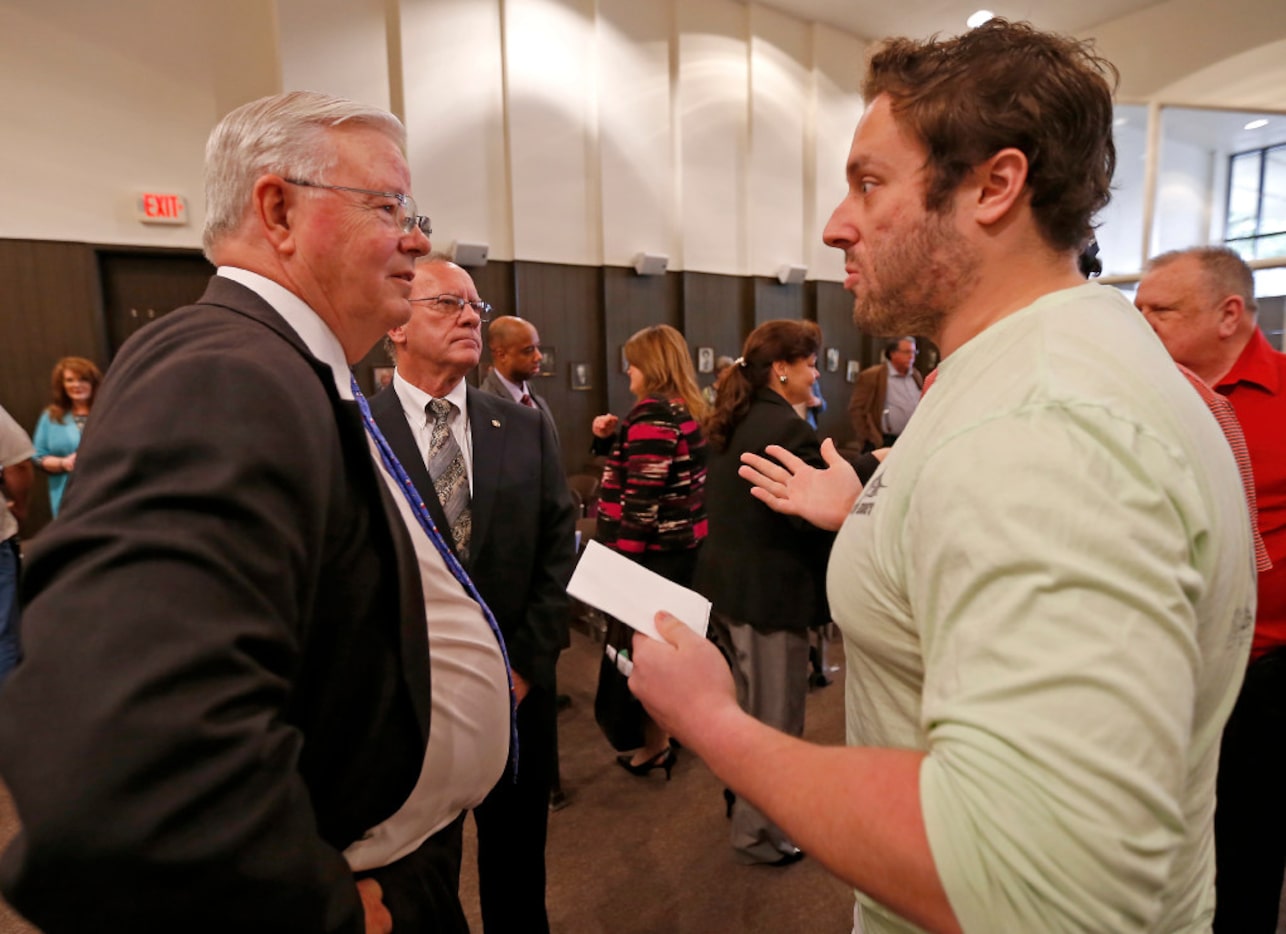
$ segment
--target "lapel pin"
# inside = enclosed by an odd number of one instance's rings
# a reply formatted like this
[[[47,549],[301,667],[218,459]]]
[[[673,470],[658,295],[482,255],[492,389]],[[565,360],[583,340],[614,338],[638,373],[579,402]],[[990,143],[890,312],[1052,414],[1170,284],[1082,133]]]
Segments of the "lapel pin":
[[[492,426],[497,428],[501,427],[501,422],[497,419],[492,419],[491,422]]]

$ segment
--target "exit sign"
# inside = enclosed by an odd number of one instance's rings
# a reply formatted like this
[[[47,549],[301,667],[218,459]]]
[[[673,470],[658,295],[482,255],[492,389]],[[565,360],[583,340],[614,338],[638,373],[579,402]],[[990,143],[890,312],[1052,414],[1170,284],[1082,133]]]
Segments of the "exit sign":
[[[144,223],[184,225],[188,222],[186,199],[177,194],[145,192],[139,195],[136,206],[138,219]]]

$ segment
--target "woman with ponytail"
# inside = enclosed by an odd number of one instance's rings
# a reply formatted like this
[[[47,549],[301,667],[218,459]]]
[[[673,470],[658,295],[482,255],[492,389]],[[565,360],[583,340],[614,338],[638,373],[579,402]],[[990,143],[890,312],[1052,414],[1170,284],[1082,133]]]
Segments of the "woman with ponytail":
[[[763,455],[768,444],[780,445],[810,465],[825,468],[815,431],[792,407],[811,398],[821,333],[813,322],[778,320],[764,323],[750,334],[740,356],[718,381],[715,410],[705,423],[710,449],[706,494],[709,534],[698,560],[694,587],[712,602],[711,627],[732,668],[740,706],[761,721],[794,736],[802,736],[809,661],[808,628],[829,621],[824,575],[834,536],[798,518],[778,514],[750,495],[750,484],[737,474],[743,452]],[[797,861],[802,855],[782,831],[748,803],[727,793],[731,811],[731,843],[738,861],[783,866]]]

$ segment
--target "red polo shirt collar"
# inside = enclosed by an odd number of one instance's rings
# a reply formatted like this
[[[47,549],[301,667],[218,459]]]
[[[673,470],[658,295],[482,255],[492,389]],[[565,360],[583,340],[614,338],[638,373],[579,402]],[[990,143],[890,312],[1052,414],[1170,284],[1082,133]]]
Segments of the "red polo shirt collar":
[[[1275,353],[1260,329],[1256,327],[1250,339],[1237,360],[1229,371],[1216,385],[1216,389],[1230,388],[1242,382],[1256,385],[1273,395],[1277,395],[1281,388],[1278,367],[1274,357]]]

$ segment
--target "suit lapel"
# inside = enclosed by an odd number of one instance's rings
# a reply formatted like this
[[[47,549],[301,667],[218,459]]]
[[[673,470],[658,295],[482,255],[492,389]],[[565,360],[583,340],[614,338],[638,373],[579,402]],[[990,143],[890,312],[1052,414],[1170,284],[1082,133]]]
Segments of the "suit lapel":
[[[415,438],[407,421],[401,400],[391,384],[375,396],[370,402],[372,414],[397,458],[401,463],[424,502],[435,524],[447,542],[451,542],[449,526],[425,464],[423,452],[419,451]]]
[[[336,415],[342,444],[354,451],[354,461],[370,463],[370,473],[367,479],[377,492],[386,518],[396,555],[399,587],[399,624],[402,670],[421,731],[426,741],[429,735],[431,712],[431,689],[429,651],[424,620],[424,600],[417,557],[409,533],[404,527],[398,507],[370,453],[365,427],[356,403],[336,400]]]
[[[501,469],[504,462],[504,446],[508,421],[505,406],[486,394],[469,387],[467,393],[472,449],[473,481],[471,504],[473,530],[470,545],[470,559],[477,555],[486,538],[494,505]]]

